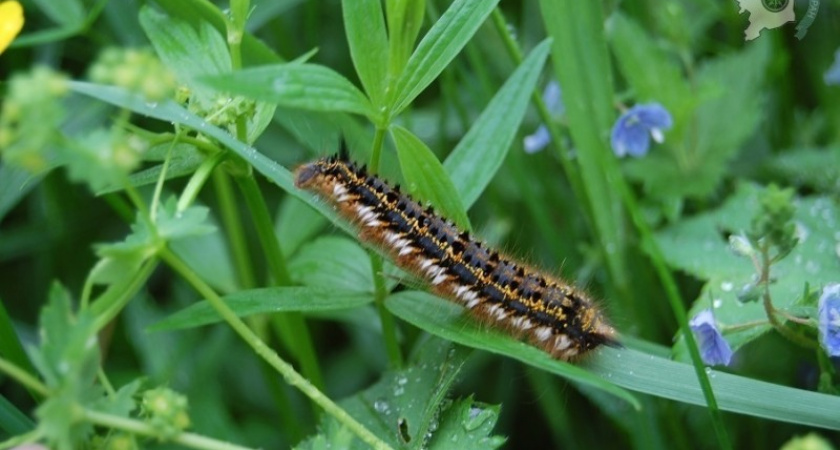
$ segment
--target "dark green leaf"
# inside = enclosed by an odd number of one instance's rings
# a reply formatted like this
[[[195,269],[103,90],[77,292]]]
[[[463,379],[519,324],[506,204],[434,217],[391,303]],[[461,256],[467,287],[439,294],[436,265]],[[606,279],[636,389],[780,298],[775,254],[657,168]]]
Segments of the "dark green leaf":
[[[364,88],[374,105],[381,105],[385,92],[388,73],[388,39],[380,0],[342,0],[342,7],[346,34],[354,66]]]
[[[372,295],[367,293],[337,290],[333,288],[307,287],[274,287],[242,291],[223,297],[226,303],[240,318],[252,315],[295,311],[304,312],[322,312],[356,308],[372,301]],[[148,328],[149,331],[161,331],[191,328],[220,322],[222,320],[215,310],[206,302],[198,302],[172,315]]]
[[[444,166],[454,184],[463,205],[467,209],[473,204],[495,175],[504,160],[523,117],[529,101],[548,54],[550,42],[547,40],[538,45],[515,71],[496,94],[467,133],[444,162]]]
[[[395,142],[402,172],[408,192],[416,199],[433,205],[439,213],[451,220],[461,227],[470,230],[469,219],[457,193],[453,182],[438,159],[425,144],[408,130],[394,124],[390,129]]]
[[[11,166],[10,164],[4,162],[0,167],[0,223],[7,213],[30,191],[39,184],[43,174],[39,175],[33,175],[29,172],[21,168]]]
[[[235,94],[242,95],[252,99],[276,103],[282,106],[319,111],[340,111],[361,114],[373,118],[377,115],[367,98],[348,80],[333,70],[324,66],[312,64],[289,63],[246,69],[219,76],[202,78],[203,83],[214,88]]]
[[[408,61],[396,85],[391,110],[391,115],[397,115],[415,99],[445,68],[468,42],[496,5],[499,0],[455,0],[424,37]]]

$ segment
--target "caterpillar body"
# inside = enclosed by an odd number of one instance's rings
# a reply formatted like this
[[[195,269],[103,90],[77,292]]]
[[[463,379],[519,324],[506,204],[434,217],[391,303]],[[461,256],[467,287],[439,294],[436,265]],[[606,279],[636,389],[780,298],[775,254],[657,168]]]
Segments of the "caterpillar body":
[[[300,166],[295,173],[295,186],[315,192],[334,206],[342,216],[358,228],[360,240],[381,249],[401,268],[423,279],[435,294],[460,304],[480,320],[495,325],[519,338],[526,338],[529,342],[561,360],[574,360],[602,344],[616,345],[616,335],[598,307],[584,292],[557,278],[506,257],[459,229],[454,224],[422,205],[383,180],[343,157],[334,156],[320,159]]]

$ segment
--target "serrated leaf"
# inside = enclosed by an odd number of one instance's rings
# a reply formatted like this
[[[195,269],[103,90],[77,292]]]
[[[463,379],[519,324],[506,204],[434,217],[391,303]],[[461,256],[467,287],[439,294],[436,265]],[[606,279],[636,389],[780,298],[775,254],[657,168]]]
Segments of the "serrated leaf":
[[[352,60],[357,73],[367,94],[375,105],[381,105],[385,90],[388,72],[388,37],[386,33],[383,13],[380,0],[342,0],[342,8],[346,33]]]
[[[348,80],[330,68],[314,64],[287,63],[246,69],[223,75],[201,78],[202,83],[214,88],[253,99],[272,102],[282,106],[319,111],[349,112],[365,115],[372,119],[377,115],[367,98]]]
[[[415,362],[402,371],[386,373],[381,380],[366,390],[340,402],[341,406],[356,419],[394,448],[423,448],[434,438],[441,428],[442,415],[453,403],[445,398],[470,352],[444,341],[428,340],[419,348]],[[334,419],[327,416],[321,430],[337,432],[338,428],[330,424]],[[350,448],[364,448],[357,439]],[[325,435],[319,440],[335,440],[333,436]],[[448,416],[447,420],[459,420],[454,416]],[[441,442],[450,436],[441,436]],[[447,425],[446,430],[455,427]]]
[[[509,78],[493,98],[467,133],[444,162],[444,166],[456,188],[464,208],[468,209],[473,204],[495,175],[504,160],[518,129],[550,49],[550,40],[545,40],[532,50],[530,54]]]
[[[706,63],[698,70],[696,77],[697,93],[696,108],[681,136],[681,140],[674,142],[666,141],[666,148],[654,150],[644,158],[628,161],[626,167],[628,176],[643,182],[647,193],[665,200],[685,197],[702,198],[713,192],[727,172],[728,164],[739,151],[748,138],[754,134],[763,117],[764,92],[762,88],[765,70],[770,61],[770,41],[756,41],[755,45],[747,46],[736,54],[724,55]]]
[[[189,22],[168,16],[146,6],[140,11],[140,22],[160,58],[168,68],[175,73],[181,82],[191,84],[198,77],[205,75],[217,75],[231,71],[230,57],[224,38],[209,24],[203,21],[199,22],[196,29]]]
[[[726,328],[767,319],[763,307],[760,303],[740,303],[737,297],[743,288],[754,281],[755,269],[749,259],[737,256],[730,250],[726,235],[740,233],[749,229],[751,219],[758,209],[759,187],[749,184],[741,184],[733,195],[719,209],[684,220],[657,233],[656,238],[668,264],[705,281],[704,287],[691,309],[692,316],[705,308],[713,308],[715,318],[723,328],[723,334],[733,349],[737,349],[770,329],[770,325],[761,325],[729,332]],[[835,250],[838,243],[837,225],[840,220],[840,212],[830,199],[823,197],[799,199],[795,219],[803,239],[786,258],[772,266],[771,275],[775,281],[770,287],[774,306],[783,310],[795,306],[802,297],[805,282],[814,287],[820,287],[830,282],[836,282],[840,267],[840,261]]]
[[[371,302],[374,298],[369,293],[339,290],[332,287],[273,287],[241,291],[223,297],[226,304],[240,317],[246,317],[251,315],[284,312],[315,312],[336,311],[355,308]],[[163,331],[190,328],[221,322],[221,317],[207,302],[198,302],[173,314],[148,328],[149,331]]]
[[[471,229],[469,219],[457,193],[453,182],[447,174],[443,166],[431,150],[418,138],[408,130],[397,125],[391,125],[390,130],[395,142],[402,172],[408,193],[418,200],[429,203],[435,207],[439,213],[451,220],[464,229]]]
[[[92,425],[80,420],[74,412],[79,406],[83,407],[101,395],[101,390],[92,384],[99,366],[99,350],[95,324],[92,316],[86,310],[74,315],[71,309],[70,294],[56,282],[50,289],[48,305],[43,308],[39,322],[40,332],[42,340],[39,348],[32,353],[33,362],[41,374],[50,391],[49,397],[36,409],[36,415],[39,419],[38,428],[53,449],[68,450],[76,448],[78,441],[88,435],[92,430]]]
[[[216,228],[208,223],[209,208],[202,206],[191,206],[182,211],[177,211],[177,201],[174,197],[170,197],[159,209],[156,225],[158,236],[166,240],[171,241],[186,237],[200,235],[214,232]]]
[[[433,435],[428,448],[441,450],[455,448],[462,450],[472,449],[479,450],[500,448],[505,442],[505,437],[490,435],[498,420],[501,407],[497,405],[489,405],[474,401],[471,397],[456,401],[441,413],[440,423],[437,430]]]
[[[142,379],[136,379],[120,388],[113,396],[102,397],[91,404],[91,408],[97,411],[118,417],[129,418],[131,412],[137,408],[137,404],[134,398],[138,391],[143,381]]]
[[[496,6],[499,0],[455,0],[423,38],[414,52],[410,57],[400,77],[396,82],[391,114],[395,116],[408,106],[449,64],[472,37],[479,27]]]

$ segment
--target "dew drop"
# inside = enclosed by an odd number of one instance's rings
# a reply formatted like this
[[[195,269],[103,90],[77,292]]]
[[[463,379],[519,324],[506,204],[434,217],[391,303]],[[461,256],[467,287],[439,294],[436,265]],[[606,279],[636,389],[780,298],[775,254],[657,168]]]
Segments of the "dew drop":
[[[731,292],[734,287],[734,283],[733,283],[729,281],[725,281],[721,282],[720,287],[724,292]]]
[[[374,403],[374,408],[377,412],[381,413],[386,414],[386,415],[390,413],[390,405],[383,399],[377,399]]]

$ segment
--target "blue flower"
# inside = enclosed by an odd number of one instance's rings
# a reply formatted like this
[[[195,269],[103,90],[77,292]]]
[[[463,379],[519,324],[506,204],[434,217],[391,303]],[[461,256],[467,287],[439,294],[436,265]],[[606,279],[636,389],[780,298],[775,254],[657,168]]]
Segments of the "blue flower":
[[[559,84],[555,81],[551,81],[547,84],[542,97],[548,110],[554,115],[562,115],[565,111],[565,107],[562,101],[562,92]],[[532,134],[525,137],[523,143],[526,153],[534,153],[539,151],[548,145],[551,139],[549,132],[545,125],[541,124],[539,128]]]
[[[821,342],[829,356],[836,357],[840,356],[840,283],[834,283],[825,287],[819,300],[819,314],[818,325]]]
[[[718,328],[711,310],[707,309],[697,314],[690,320],[689,324],[696,338],[703,361],[709,365],[729,365],[733,353],[729,344],[723,337]]]
[[[824,80],[827,85],[840,85],[840,48],[835,53],[834,62],[824,75]]]
[[[664,142],[663,130],[671,129],[673,122],[670,114],[660,103],[637,104],[620,116],[613,127],[611,137],[611,142],[614,153],[619,157],[623,157],[628,154],[635,157],[641,157],[647,153],[650,146],[650,136],[658,143]]]

